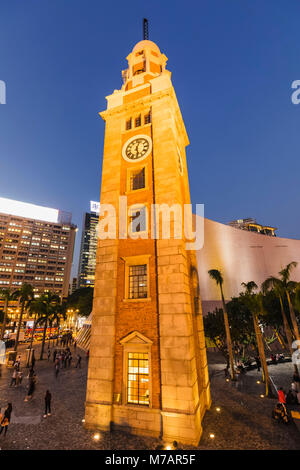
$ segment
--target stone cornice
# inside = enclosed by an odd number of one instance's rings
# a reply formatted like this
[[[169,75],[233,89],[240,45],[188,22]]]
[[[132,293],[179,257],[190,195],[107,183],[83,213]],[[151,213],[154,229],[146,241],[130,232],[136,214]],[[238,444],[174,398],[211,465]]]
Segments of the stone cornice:
[[[175,106],[176,111],[175,113],[176,119],[178,126],[184,137],[186,147],[188,144],[189,146],[189,141],[181,113],[176,96],[173,86],[166,90],[155,93],[138,99],[131,103],[122,104],[122,105],[114,108],[105,110],[99,113],[99,114],[105,122],[109,118],[116,116],[122,117],[126,114],[132,112],[133,114],[143,106],[147,107],[158,100],[168,98],[168,96]]]

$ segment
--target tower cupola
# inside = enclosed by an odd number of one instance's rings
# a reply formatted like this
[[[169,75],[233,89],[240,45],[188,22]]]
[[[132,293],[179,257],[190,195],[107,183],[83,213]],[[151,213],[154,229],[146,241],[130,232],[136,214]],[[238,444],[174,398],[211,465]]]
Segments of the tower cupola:
[[[153,42],[149,40],[142,40],[135,45],[132,51],[127,57],[128,63],[128,68],[122,72],[124,87],[126,91],[137,86],[147,83],[150,80],[160,75],[166,71],[166,67],[167,57],[161,53],[159,47]]]

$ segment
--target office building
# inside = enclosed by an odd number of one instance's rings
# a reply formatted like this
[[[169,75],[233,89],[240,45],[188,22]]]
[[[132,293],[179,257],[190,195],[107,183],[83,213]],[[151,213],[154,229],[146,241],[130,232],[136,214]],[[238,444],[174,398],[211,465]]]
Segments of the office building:
[[[58,294],[61,298],[67,297],[70,277],[76,228],[71,222],[71,214],[59,210],[13,200],[5,198],[0,198],[0,287],[9,287],[17,290],[23,283],[30,283],[34,288],[35,297],[44,292],[52,292]]]
[[[79,262],[77,288],[87,287],[94,287],[96,263],[97,237],[97,229],[99,216],[100,204],[94,201],[90,201],[90,212],[84,214],[82,232]]]

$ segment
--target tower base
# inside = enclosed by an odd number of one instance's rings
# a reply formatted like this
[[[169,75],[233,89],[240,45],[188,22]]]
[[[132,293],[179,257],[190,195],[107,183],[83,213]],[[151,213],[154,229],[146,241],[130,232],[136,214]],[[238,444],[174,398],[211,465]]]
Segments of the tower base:
[[[150,409],[133,406],[111,405],[96,403],[86,403],[86,411],[84,428],[92,430],[97,430],[106,432],[116,430],[127,432],[135,435],[146,436],[150,436],[156,438],[161,438],[167,442],[171,442],[175,440],[183,444],[197,446],[199,443],[202,433],[201,421],[205,410],[201,413],[200,405],[195,413],[190,414],[174,412],[168,412],[155,409]]]

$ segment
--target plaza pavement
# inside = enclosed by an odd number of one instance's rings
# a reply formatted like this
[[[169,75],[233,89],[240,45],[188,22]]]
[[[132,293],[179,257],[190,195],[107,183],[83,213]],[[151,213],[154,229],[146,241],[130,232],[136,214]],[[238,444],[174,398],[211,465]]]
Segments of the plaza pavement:
[[[12,370],[2,366],[2,376],[0,380],[0,406],[5,407],[9,401],[13,406],[13,415],[6,437],[0,436],[0,449],[5,450],[47,450],[124,450],[153,450],[162,443],[157,439],[146,437],[137,437],[122,432],[100,433],[99,442],[93,439],[94,432],[84,429],[83,424],[87,369],[87,363],[84,352],[79,350],[83,358],[81,370],[75,368],[75,355],[72,347],[73,361],[71,369],[61,369],[58,378],[55,379],[53,361],[37,361],[35,369],[38,377],[35,394],[32,401],[24,402],[28,380],[26,379],[27,369],[23,368],[24,376],[22,386],[15,388],[9,388]],[[211,382],[212,406],[205,416],[203,423],[203,433],[198,449],[203,450],[213,449],[268,450],[300,450],[300,434],[295,425],[280,425],[272,421],[271,413],[277,400],[259,397],[264,393],[264,385],[256,381],[262,377],[256,370],[250,371],[235,383],[225,381],[223,360],[217,353],[208,353]],[[269,366],[270,374],[278,386],[289,387],[293,371],[292,363]],[[44,419],[44,396],[47,388],[52,392],[52,416]],[[20,349],[23,353],[23,367],[25,357],[23,345]],[[185,449],[196,449],[188,446],[178,446]],[[209,438],[211,433],[215,435],[214,439]],[[220,406],[220,411],[215,410]]]

